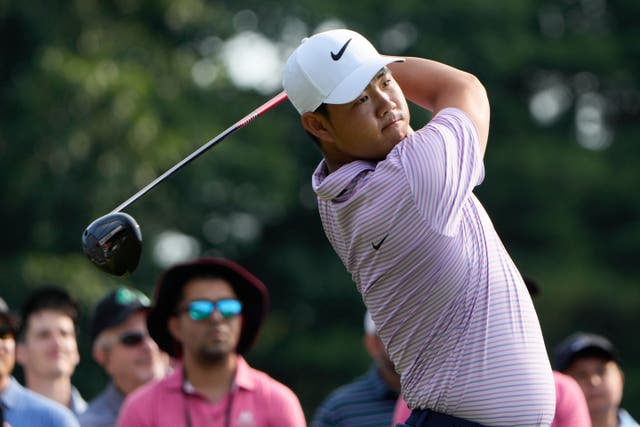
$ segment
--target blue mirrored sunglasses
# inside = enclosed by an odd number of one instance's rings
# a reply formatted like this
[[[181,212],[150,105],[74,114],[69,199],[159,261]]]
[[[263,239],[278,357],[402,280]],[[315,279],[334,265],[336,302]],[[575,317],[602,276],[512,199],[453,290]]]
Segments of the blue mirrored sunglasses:
[[[242,311],[242,303],[236,299],[222,299],[217,301],[201,300],[191,301],[183,311],[188,312],[192,320],[204,320],[209,318],[217,307],[223,318],[228,318],[240,314]]]

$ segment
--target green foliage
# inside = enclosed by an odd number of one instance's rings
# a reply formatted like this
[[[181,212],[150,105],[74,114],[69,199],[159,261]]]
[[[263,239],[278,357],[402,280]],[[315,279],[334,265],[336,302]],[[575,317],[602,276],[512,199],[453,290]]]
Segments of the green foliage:
[[[82,304],[81,346],[83,361],[76,374],[77,384],[87,397],[95,395],[107,379],[91,359],[84,334],[93,303],[118,282],[98,272],[79,252],[82,229],[278,91],[240,87],[222,54],[225,42],[244,31],[254,31],[271,40],[282,57],[305,35],[333,20],[360,31],[372,39],[384,53],[431,57],[477,74],[486,86],[492,103],[492,130],[486,158],[486,180],[477,191],[521,271],[540,280],[543,292],[536,302],[550,352],[559,339],[578,329],[599,332],[614,338],[626,360],[626,406],[632,414],[640,414],[640,351],[634,339],[640,300],[637,251],[640,234],[637,161],[640,120],[638,3],[621,0],[598,2],[524,0],[497,4],[475,0],[382,2],[378,1],[205,1],[86,0],[71,2],[0,2],[1,67],[0,72],[0,221],[4,226],[1,247],[2,296],[17,309],[27,293],[43,282],[58,282],[72,291]],[[365,372],[369,362],[360,340],[364,310],[355,288],[323,235],[310,186],[310,175],[321,156],[298,125],[298,115],[285,103],[237,133],[126,210],[142,225],[145,246],[139,270],[123,282],[150,293],[162,267],[155,262],[152,243],[168,228],[195,237],[203,253],[233,257],[264,280],[271,292],[271,314],[250,361],[288,384],[298,393],[308,417],[329,390]],[[577,125],[587,101],[603,106],[603,122],[610,136],[594,150],[584,146],[595,141]],[[532,111],[536,96],[555,87],[561,107],[546,121],[535,120]],[[257,224],[255,236],[247,239],[231,231],[248,223]],[[412,108],[414,128],[421,125],[429,116]],[[554,104],[543,104],[539,113],[548,115]],[[588,115],[585,130],[593,129],[593,117]],[[258,60],[248,68],[266,67]]]

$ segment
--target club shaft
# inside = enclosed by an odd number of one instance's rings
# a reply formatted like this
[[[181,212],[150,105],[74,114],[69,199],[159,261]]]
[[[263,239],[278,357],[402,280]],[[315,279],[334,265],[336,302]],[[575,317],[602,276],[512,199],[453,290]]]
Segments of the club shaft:
[[[283,91],[228,128],[224,131],[203,145],[191,154],[148,184],[112,211],[112,213],[121,211],[129,206],[164,180],[197,158],[218,143],[239,129],[240,129],[256,118],[287,99],[287,94]]]

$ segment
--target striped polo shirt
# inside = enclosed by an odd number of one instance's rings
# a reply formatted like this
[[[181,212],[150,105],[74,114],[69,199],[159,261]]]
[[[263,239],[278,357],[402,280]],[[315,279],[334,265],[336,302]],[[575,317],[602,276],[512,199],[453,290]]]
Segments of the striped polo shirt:
[[[356,284],[392,360],[401,376],[403,396],[411,408],[429,409],[492,426],[549,426],[554,415],[555,393],[551,370],[536,313],[522,277],[506,251],[484,209],[472,192],[485,176],[475,124],[462,111],[450,108],[440,112],[424,127],[397,144],[382,162],[354,161],[329,174],[325,162],[321,162],[313,175],[313,188],[317,194],[320,215],[326,235]]]
[[[311,422],[309,427],[391,427],[393,414],[398,397],[398,392],[394,390],[385,382],[375,364],[367,374],[348,384],[342,386],[332,392],[319,406]]]

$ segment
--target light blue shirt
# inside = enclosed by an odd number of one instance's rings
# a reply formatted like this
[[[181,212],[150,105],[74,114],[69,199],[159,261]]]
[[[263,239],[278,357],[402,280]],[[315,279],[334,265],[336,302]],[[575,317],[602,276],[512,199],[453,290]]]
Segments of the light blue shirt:
[[[73,414],[69,409],[58,403],[29,390],[20,385],[12,376],[9,385],[7,388],[0,396],[5,408],[5,421],[9,423],[12,427],[79,427],[78,422]]]
[[[630,415],[627,411],[623,409],[619,409],[618,414],[619,423],[619,427],[639,427],[639,425]]]
[[[82,413],[87,409],[87,402],[83,398],[80,393],[75,386],[72,385],[71,390],[70,408],[74,415],[78,416]]]

